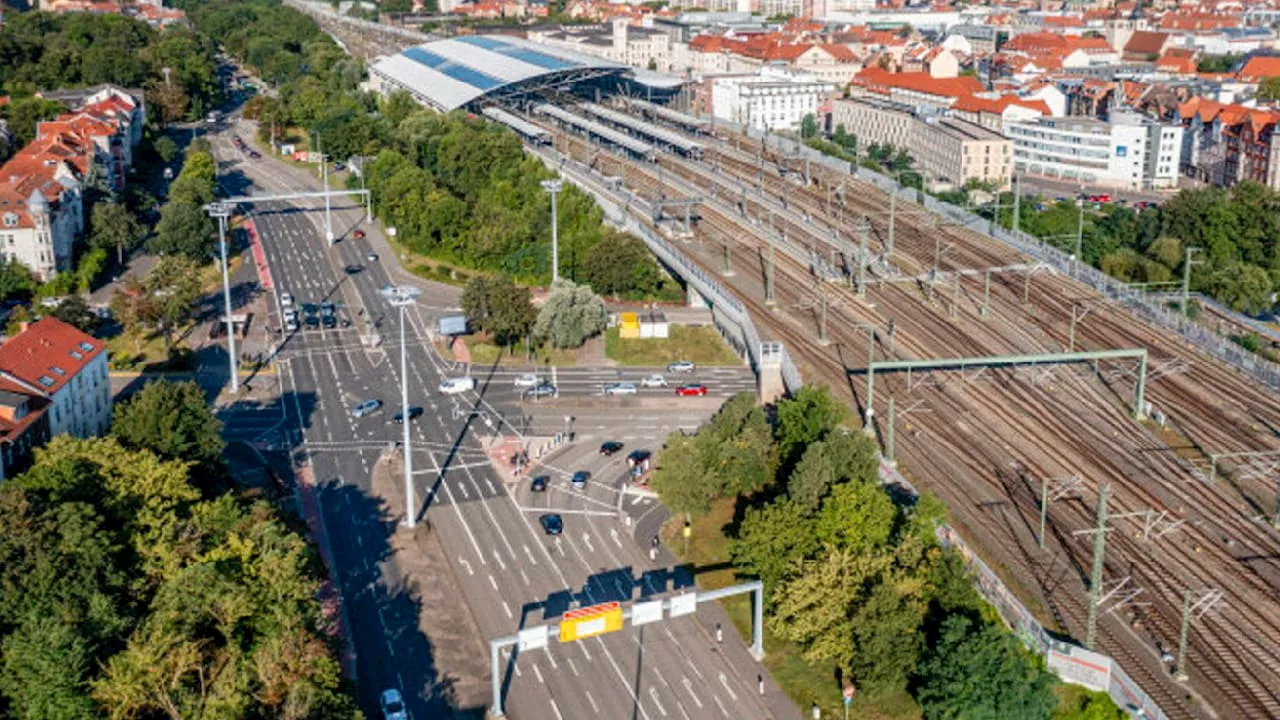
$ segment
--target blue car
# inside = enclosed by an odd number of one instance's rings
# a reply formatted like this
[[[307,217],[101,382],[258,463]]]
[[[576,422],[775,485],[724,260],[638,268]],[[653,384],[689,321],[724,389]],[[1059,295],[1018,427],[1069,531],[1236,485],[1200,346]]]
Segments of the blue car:
[[[552,536],[559,535],[563,532],[563,522],[561,516],[557,514],[543,514],[539,519],[545,533]]]

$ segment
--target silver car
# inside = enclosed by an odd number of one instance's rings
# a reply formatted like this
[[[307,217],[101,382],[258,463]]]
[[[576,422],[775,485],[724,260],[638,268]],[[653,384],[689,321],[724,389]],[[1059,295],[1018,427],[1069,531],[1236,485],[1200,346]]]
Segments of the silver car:
[[[352,410],[352,415],[357,418],[362,418],[373,413],[378,411],[382,405],[382,401],[375,399],[368,399],[356,405]]]
[[[607,384],[604,387],[604,394],[609,395],[636,395],[638,391],[635,383],[626,382]]]
[[[696,367],[695,362],[684,360],[673,362],[667,366],[667,372],[678,373],[689,373],[695,371]]]

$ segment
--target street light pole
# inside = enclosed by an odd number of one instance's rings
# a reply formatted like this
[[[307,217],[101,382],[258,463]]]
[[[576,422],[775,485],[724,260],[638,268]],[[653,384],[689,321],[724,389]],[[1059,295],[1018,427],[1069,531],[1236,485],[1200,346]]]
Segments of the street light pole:
[[[226,222],[232,211],[231,206],[225,203],[213,203],[204,207],[210,216],[216,219],[218,224],[222,279],[224,294],[224,317],[227,334],[230,371],[230,388],[233,395],[239,391],[237,366],[231,298],[229,286],[228,253],[226,237]]]
[[[552,268],[553,274],[552,283],[553,285],[559,280],[558,259],[558,227],[557,204],[557,195],[563,190],[563,183],[560,179],[542,180],[541,185],[551,196],[552,220]]]
[[[317,149],[321,166],[325,195],[325,228],[326,240],[329,245],[334,244],[335,237],[332,229],[331,214],[331,200],[329,194],[329,188],[327,172],[327,161],[320,145],[320,139],[317,134]]]
[[[411,422],[408,399],[406,320],[406,308],[414,303],[420,292],[415,286],[387,286],[380,291],[389,304],[399,309],[401,370],[401,388],[403,436],[403,459],[406,509],[405,510],[405,526],[410,529],[416,528],[416,503],[412,477],[412,462],[410,426]]]

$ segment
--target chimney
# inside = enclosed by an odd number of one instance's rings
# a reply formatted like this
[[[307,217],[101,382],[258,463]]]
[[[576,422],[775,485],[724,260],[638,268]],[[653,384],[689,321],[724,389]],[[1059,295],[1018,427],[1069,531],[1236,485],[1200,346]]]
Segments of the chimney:
[[[19,334],[26,332],[30,324],[28,321],[21,321],[19,324]]]

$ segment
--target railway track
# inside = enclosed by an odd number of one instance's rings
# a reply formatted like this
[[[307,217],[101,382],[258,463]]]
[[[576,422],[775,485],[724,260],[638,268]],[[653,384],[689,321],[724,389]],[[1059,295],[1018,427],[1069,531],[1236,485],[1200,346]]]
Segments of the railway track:
[[[1126,417],[1124,377],[1106,378],[1065,368],[1023,382],[1002,371],[985,373],[989,381],[908,387],[903,377],[885,376],[879,397],[920,400],[912,415],[900,419],[900,455],[913,477],[948,501],[958,529],[979,544],[1048,610],[1045,623],[1082,637],[1091,541],[1070,534],[1093,526],[1094,507],[1088,500],[1053,503],[1049,512],[1054,532],[1046,553],[1035,548],[1038,479],[1072,474],[1085,478],[1088,498],[1103,481],[1113,485],[1112,513],[1154,510],[1184,523],[1158,543],[1130,537],[1120,525],[1112,533],[1106,564],[1108,580],[1128,576],[1149,605],[1124,608],[1100,622],[1098,648],[1117,658],[1172,717],[1280,717],[1280,607],[1274,559],[1280,544],[1274,531],[1250,518],[1262,498],[1207,486],[1190,458],[1178,456],[1147,429]],[[1063,277],[994,278],[988,319],[978,315],[981,277],[958,277],[951,293],[924,283],[885,282],[871,286],[863,299],[838,283],[827,283],[829,346],[814,343],[816,281],[800,260],[777,253],[774,308],[762,303],[765,242],[745,214],[778,208],[765,198],[740,209],[706,202],[691,251],[708,272],[718,272],[714,245],[731,244],[752,262],[728,279],[767,337],[785,342],[809,381],[824,382],[857,406],[861,389],[849,372],[866,366],[868,324],[878,329],[872,350],[877,358],[967,356],[1062,350],[1073,305],[1086,297],[1091,313],[1076,327],[1075,348],[1149,347],[1154,365],[1181,359],[1187,366],[1149,386],[1148,395],[1195,448],[1254,449],[1278,446],[1273,429],[1280,427],[1280,403],[1249,388],[1240,375],[1219,367],[1171,334],[1143,324]],[[935,265],[944,271],[1018,264],[1022,259],[993,242],[919,220],[903,212],[896,227],[893,266],[903,275],[918,275]],[[797,186],[775,172],[763,176],[766,193],[786,191],[789,200],[775,221],[808,248],[825,241],[814,228],[855,228],[862,216],[868,216],[882,254],[886,230],[876,190],[861,187],[840,217],[827,216],[824,188]],[[606,174],[626,174],[626,184],[645,197],[688,197],[691,183],[708,183],[706,168],[684,168],[668,159],[662,171],[625,162],[569,137],[562,148],[580,159],[593,159]],[[1154,644],[1176,645],[1184,588],[1222,589],[1224,602],[1195,625],[1189,658],[1193,686],[1202,689],[1198,703],[1187,703],[1188,692],[1170,680]],[[727,183],[762,181],[759,167],[728,150],[715,147]],[[945,242],[945,262],[934,257]]]

